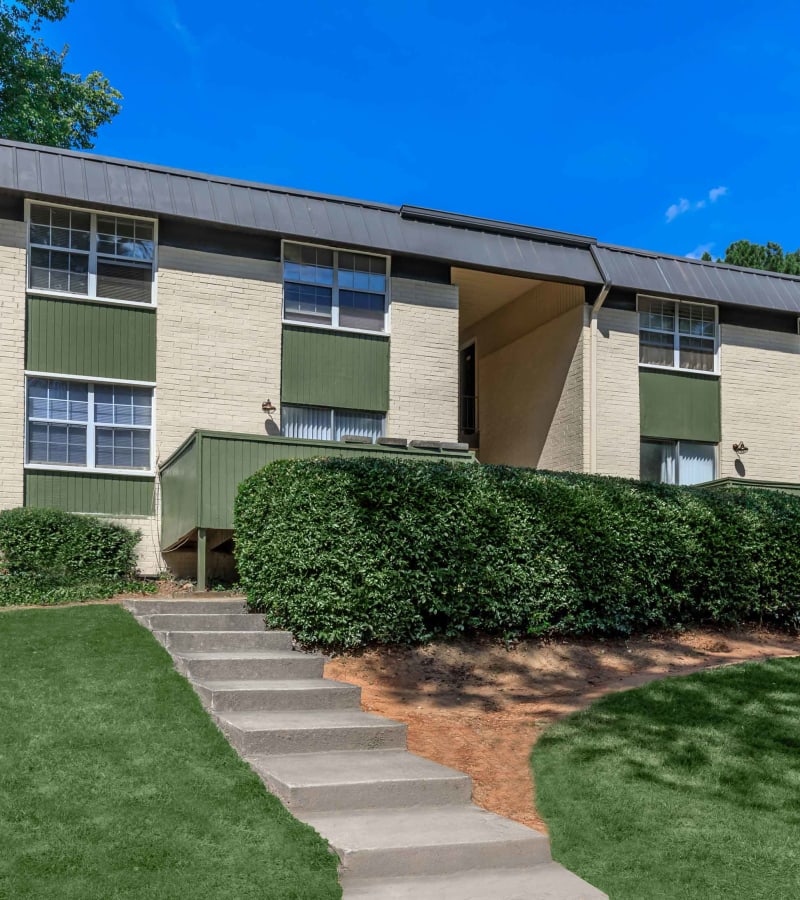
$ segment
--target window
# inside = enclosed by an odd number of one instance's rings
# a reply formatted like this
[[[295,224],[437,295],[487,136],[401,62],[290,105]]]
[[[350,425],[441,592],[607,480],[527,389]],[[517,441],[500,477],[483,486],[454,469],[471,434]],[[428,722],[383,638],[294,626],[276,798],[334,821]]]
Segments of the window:
[[[27,382],[27,464],[73,466],[91,469],[123,469],[151,471],[152,389],[115,384],[97,384],[32,377]]]
[[[714,480],[716,476],[716,445],[712,444],[686,441],[664,441],[642,440],[640,446],[640,480],[670,484],[689,485]]]
[[[385,414],[378,413],[326,408],[283,405],[281,412],[282,430],[284,436],[303,439],[326,440],[340,440],[345,436],[358,436],[370,438],[373,442],[384,434]]]
[[[312,246],[287,243],[284,247],[284,319],[288,321],[340,328],[382,332],[386,330],[387,296],[387,258]]]
[[[717,352],[717,310],[714,306],[653,298],[640,297],[638,301],[640,336],[640,364],[696,371],[715,372]]]
[[[155,225],[152,221],[56,207],[33,203],[30,207],[29,224],[29,288],[139,304],[152,303],[155,248]]]

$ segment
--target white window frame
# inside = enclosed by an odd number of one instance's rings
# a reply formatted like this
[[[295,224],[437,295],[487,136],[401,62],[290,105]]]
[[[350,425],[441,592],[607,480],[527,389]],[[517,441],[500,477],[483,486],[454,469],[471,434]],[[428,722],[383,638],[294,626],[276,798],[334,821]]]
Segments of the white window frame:
[[[638,335],[640,341],[642,330],[663,334],[671,334],[673,338],[673,365],[668,366],[639,362],[639,368],[652,369],[666,371],[676,371],[711,377],[719,376],[720,372],[719,350],[720,346],[719,307],[715,304],[683,300],[647,294],[636,294],[636,304]],[[710,308],[714,310],[714,343],[713,370],[708,371],[680,367],[680,347],[679,314],[681,305]],[[675,327],[673,331],[654,328],[642,329],[640,305],[641,300],[655,301],[663,303],[671,303],[674,307],[674,315]]]
[[[24,215],[26,227],[26,295],[84,300],[111,305],[150,309],[157,306],[158,246],[158,219],[115,212],[29,199],[24,200]],[[31,206],[41,206],[85,213],[90,215],[90,251],[74,251],[64,247],[64,252],[79,253],[88,256],[87,294],[30,287],[31,247],[49,249],[43,245],[31,244]],[[151,299],[149,303],[102,297],[97,295],[97,216],[104,216],[148,222],[153,225],[153,247]]]
[[[648,483],[667,484],[671,486],[677,486],[688,487],[693,485],[680,485],[680,443],[700,444],[714,447],[714,480],[719,479],[719,443],[715,443],[710,441],[704,441],[685,439],[652,438],[640,436],[640,448],[642,443],[650,443],[669,444],[675,447],[675,472],[677,480],[673,484],[666,482],[645,482]],[[639,478],[641,481],[641,470],[640,468]],[[665,368],[663,367],[653,367],[656,368]]]
[[[282,323],[286,325],[377,336],[389,336],[391,328],[391,259],[389,255],[316,243],[285,238],[281,240]],[[284,270],[286,245],[307,246],[331,251],[334,255],[331,318],[331,323],[318,323],[294,320],[286,317],[285,312]],[[348,327],[339,325],[339,314],[338,257],[339,252],[381,258],[386,261],[386,279],[384,327],[381,331]]]
[[[58,471],[77,473],[106,474],[134,477],[154,477],[156,473],[156,423],[157,407],[156,382],[127,380],[99,377],[90,378],[30,370],[25,370],[24,437],[24,469],[29,470]],[[80,426],[85,425],[87,432],[87,461],[85,465],[38,463],[29,462],[28,449],[29,422],[28,409],[28,379],[37,378],[85,384],[88,386],[88,408],[91,412],[86,423],[79,422],[71,423]],[[149,388],[152,392],[150,435],[150,466],[149,470],[120,467],[95,467],[95,453],[94,388],[96,384]],[[131,427],[135,430],[145,430],[145,426],[123,426],[126,428]]]

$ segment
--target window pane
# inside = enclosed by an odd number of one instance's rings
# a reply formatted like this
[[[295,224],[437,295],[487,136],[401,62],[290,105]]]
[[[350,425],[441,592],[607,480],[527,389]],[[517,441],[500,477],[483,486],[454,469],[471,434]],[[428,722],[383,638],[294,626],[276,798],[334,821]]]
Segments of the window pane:
[[[385,416],[381,413],[373,413],[345,410],[334,410],[334,439],[340,440],[346,435],[369,437],[373,442],[383,434]]]
[[[386,288],[386,262],[384,258],[344,252],[340,252],[338,259],[338,283],[342,288],[384,293]]]
[[[153,231],[152,223],[138,220],[99,215],[97,219],[98,239],[97,249],[99,254],[144,261],[152,261],[154,254]]]
[[[86,422],[88,418],[88,388],[86,384],[43,379],[30,379],[28,383],[28,418],[78,422]]]
[[[281,410],[282,433],[286,436],[300,439],[323,440],[332,440],[332,411],[328,409],[284,405]]]
[[[136,388],[118,385],[95,385],[95,421],[101,425],[134,425],[147,426],[151,425],[152,409],[152,393],[150,389]]]
[[[716,476],[715,470],[716,452],[715,445],[709,444],[679,441],[679,482],[683,485],[691,485],[713,480]]]
[[[682,337],[680,343],[680,368],[685,369],[712,372],[714,368],[714,340],[710,339],[687,337]]]
[[[385,298],[383,294],[365,293],[340,289],[339,296],[339,324],[344,327],[348,327],[379,331],[384,330],[384,322]]]
[[[138,303],[150,303],[152,295],[152,280],[153,274],[151,265],[124,263],[98,258],[97,269],[97,296],[103,298],[124,300]]]
[[[679,330],[681,334],[712,338],[715,336],[715,311],[713,307],[695,304],[681,303],[679,311]]]
[[[655,332],[641,331],[640,336],[640,363],[653,365],[674,367],[674,335]]]
[[[150,431],[134,431],[127,429],[116,429],[97,428],[96,433],[95,459],[97,467],[132,468],[150,469]]]
[[[670,301],[639,299],[640,329],[652,329],[674,331],[675,327],[675,303]]]
[[[28,433],[28,462],[81,465],[86,465],[86,426],[72,426],[41,423],[30,423]]]
[[[81,294],[88,293],[88,255],[66,251],[31,248],[30,287]]]
[[[309,246],[286,244],[284,250],[284,280],[299,281],[307,283],[329,286],[333,286],[333,251],[323,248]]]
[[[644,441],[640,442],[640,480],[645,481],[672,484],[676,483],[675,462],[675,444],[671,442]]]
[[[330,324],[332,319],[331,315],[332,307],[332,289],[318,286],[287,282],[284,286],[284,317],[296,321],[314,322],[321,324]]]

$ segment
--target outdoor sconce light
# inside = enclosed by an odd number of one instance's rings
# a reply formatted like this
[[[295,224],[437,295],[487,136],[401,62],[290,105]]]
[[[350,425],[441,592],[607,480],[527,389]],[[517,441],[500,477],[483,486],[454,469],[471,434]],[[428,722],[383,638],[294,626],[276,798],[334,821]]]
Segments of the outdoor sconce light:
[[[748,453],[748,448],[743,441],[738,441],[740,442],[732,444],[732,448],[737,455],[742,455]]]
[[[276,407],[269,398],[266,401],[262,403],[262,411],[268,415],[272,415],[276,411]]]

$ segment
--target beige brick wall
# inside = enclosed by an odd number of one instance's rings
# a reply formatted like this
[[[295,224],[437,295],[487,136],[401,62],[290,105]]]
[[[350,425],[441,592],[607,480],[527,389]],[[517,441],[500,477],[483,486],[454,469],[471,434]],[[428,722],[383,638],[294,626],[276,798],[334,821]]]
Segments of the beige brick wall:
[[[0,509],[17,507],[23,504],[24,422],[24,373],[26,246],[25,223],[0,219]]]
[[[475,337],[478,368],[478,398],[480,441],[479,458],[483,462],[577,471],[584,469],[584,312],[584,290],[574,285],[541,283],[462,332],[462,343]]]
[[[720,355],[722,438],[719,453],[719,476],[800,482],[800,455],[797,448],[797,440],[800,427],[800,336],[728,325],[721,325],[720,330]],[[748,448],[748,453],[742,456],[737,470],[737,457],[731,447],[742,440]]]
[[[436,439],[456,441],[458,434],[458,287],[400,278],[391,278],[390,398],[387,422],[387,435],[412,439]]]
[[[281,323],[282,288],[280,263],[162,246],[159,250],[157,350],[157,455],[163,462],[195,428],[264,434],[268,421],[260,406],[268,397],[278,407],[280,402]],[[279,412],[273,414],[276,428],[279,423]]]
[[[167,569],[160,552],[160,521],[157,516],[143,517],[129,517],[103,516],[111,521],[131,529],[141,531],[141,537],[136,549],[137,565],[137,570],[139,574],[147,576],[157,575]]]
[[[626,311],[603,308],[599,311],[596,336],[596,364],[597,418],[595,435],[597,459],[597,474],[613,475],[638,479],[640,432],[638,361],[638,314],[634,311]]]

